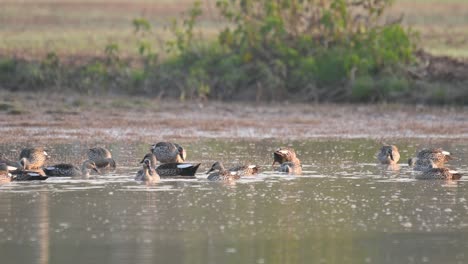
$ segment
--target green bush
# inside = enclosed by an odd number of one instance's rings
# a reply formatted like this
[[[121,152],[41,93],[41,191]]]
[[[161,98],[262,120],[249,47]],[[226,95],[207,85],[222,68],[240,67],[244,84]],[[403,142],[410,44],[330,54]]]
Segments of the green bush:
[[[372,77],[368,76],[359,76],[355,81],[352,86],[352,90],[351,94],[353,99],[357,101],[368,101],[373,98],[375,86],[375,82]]]
[[[409,32],[405,30],[398,24],[384,25],[378,22],[384,10],[393,2],[386,0],[348,2],[343,0],[318,1],[218,0],[216,4],[220,14],[228,24],[219,34],[215,42],[207,47],[194,40],[193,31],[197,17],[202,13],[198,1],[182,24],[173,23],[174,40],[168,42],[173,59],[161,63],[171,65],[177,60],[182,79],[178,79],[179,86],[187,88],[179,90],[183,95],[219,98],[232,98],[239,94],[260,94],[266,99],[278,99],[286,97],[313,97],[322,100],[341,100],[346,86],[353,85],[350,99],[380,98],[392,92],[384,89],[376,88],[372,95],[364,96],[371,89],[362,87],[361,79],[351,85],[351,80],[357,76],[381,76],[387,72],[391,74],[412,61],[413,46]],[[204,92],[196,92],[200,88]]]

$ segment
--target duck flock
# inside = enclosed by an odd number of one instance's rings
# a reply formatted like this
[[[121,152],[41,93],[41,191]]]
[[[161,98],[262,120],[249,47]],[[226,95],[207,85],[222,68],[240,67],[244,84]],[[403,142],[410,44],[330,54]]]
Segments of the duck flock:
[[[78,167],[72,164],[62,163],[50,166],[45,164],[49,156],[43,147],[24,148],[19,155],[19,161],[13,161],[0,156],[0,183],[15,181],[21,181],[44,180],[50,177],[59,177],[88,178],[93,171],[99,174],[116,169],[116,163],[108,149],[101,147],[90,148],[87,152],[87,159]],[[160,142],[151,146],[150,153],[146,154],[140,162],[143,168],[136,173],[135,180],[150,183],[156,182],[163,178],[193,178],[201,163],[186,163],[186,150],[178,144],[169,142]],[[416,179],[438,179],[453,180],[460,179],[462,175],[458,172],[445,167],[445,163],[451,159],[450,152],[437,148],[420,150],[416,156],[408,160],[408,165],[418,172]],[[215,162],[207,173],[209,181],[233,181],[244,177],[259,174],[260,168],[256,165],[241,165],[226,169],[221,162]],[[276,170],[287,174],[300,175],[302,171],[302,165],[293,148],[285,147],[280,147],[273,152],[273,165],[279,164]],[[400,158],[398,148],[393,145],[384,145],[377,154],[378,163],[386,165],[397,165]]]
[[[418,152],[416,156],[408,160],[408,165],[413,168],[413,170],[417,172],[416,179],[433,179],[456,180],[461,178],[462,174],[455,170],[445,167],[445,163],[451,159],[451,153],[440,148],[433,148],[429,149],[424,149]],[[389,165],[397,165],[400,158],[400,155],[397,147],[393,145],[384,145],[381,149],[377,156],[378,161],[382,164]]]

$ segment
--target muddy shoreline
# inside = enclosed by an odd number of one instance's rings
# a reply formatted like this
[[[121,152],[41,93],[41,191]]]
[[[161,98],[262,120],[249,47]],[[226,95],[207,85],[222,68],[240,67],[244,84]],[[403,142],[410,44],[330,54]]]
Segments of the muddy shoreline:
[[[65,142],[69,141],[92,142],[110,142],[118,140],[149,142],[174,139],[182,140],[207,139],[211,138],[258,139],[273,138],[283,140],[292,140],[306,138],[449,138],[459,139],[468,138],[468,107],[456,107],[418,106],[391,104],[362,105],[311,104],[263,103],[185,102],[138,97],[112,96],[86,96],[80,95],[15,93],[2,91],[0,95],[0,143],[28,142]]]

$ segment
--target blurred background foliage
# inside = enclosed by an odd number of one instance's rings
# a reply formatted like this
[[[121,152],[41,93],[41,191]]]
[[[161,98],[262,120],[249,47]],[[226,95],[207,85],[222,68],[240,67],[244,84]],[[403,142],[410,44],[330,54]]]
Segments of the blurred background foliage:
[[[54,1],[45,6],[28,0],[20,4],[6,4],[3,18],[6,22],[0,32],[4,36],[10,33],[0,48],[0,88],[12,90],[46,90],[95,94],[117,93],[124,94],[147,94],[153,96],[189,99],[244,100],[252,101],[345,102],[377,102],[384,101],[450,103],[468,103],[468,69],[462,47],[458,46],[459,54],[443,54],[429,40],[427,32],[414,17],[404,18],[401,6],[462,6],[466,4],[459,0],[437,1],[400,0],[396,3],[390,0],[213,0],[204,2],[164,1],[156,3],[149,0],[128,3],[106,0],[102,2],[70,0]],[[19,29],[13,21],[26,19],[20,7],[43,11],[36,18],[37,30],[40,34]],[[60,31],[62,22],[75,21],[76,30],[65,33],[64,38],[76,41],[61,47],[57,39],[44,46],[49,32]],[[100,12],[83,12],[92,5],[109,10],[105,19],[100,17]],[[92,25],[96,26],[91,35],[86,36],[82,33]],[[462,28],[465,24],[462,12],[459,20],[454,21]],[[51,6],[59,11],[68,9],[68,16],[54,12]],[[44,30],[39,22],[55,25]],[[29,44],[18,40],[21,34]],[[425,9],[420,9],[421,16],[427,15]],[[435,57],[435,55],[452,55],[449,57]],[[176,19],[169,18],[180,13]]]

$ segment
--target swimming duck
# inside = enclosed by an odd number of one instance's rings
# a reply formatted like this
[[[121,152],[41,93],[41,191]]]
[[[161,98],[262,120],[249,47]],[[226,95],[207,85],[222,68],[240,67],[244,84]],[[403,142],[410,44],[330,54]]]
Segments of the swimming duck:
[[[417,155],[418,158],[425,159],[430,159],[434,161],[435,163],[440,162],[446,162],[451,159],[451,153],[442,149],[443,148],[432,148],[430,149],[424,149],[420,151]]]
[[[82,163],[81,169],[71,164],[59,164],[43,168],[44,171],[47,176],[56,177],[65,177],[70,176],[75,177],[79,176],[87,178],[90,174],[91,170],[93,170],[99,173],[100,173],[96,165],[93,161],[87,160]]]
[[[185,161],[186,157],[186,152],[184,148],[179,145],[175,143],[167,142],[158,142],[160,143],[153,144],[151,147],[151,152],[155,155],[157,160],[162,163],[181,163]]]
[[[273,155],[274,157],[274,161],[272,165],[272,166],[276,164],[274,163],[279,163],[280,167],[278,169],[279,172],[285,172],[291,174],[301,174],[302,172],[302,166],[300,161],[297,157],[295,152],[294,149],[285,147],[280,147],[275,151]]]
[[[110,168],[111,169],[115,169],[116,167],[116,163],[112,156],[111,152],[107,149],[102,147],[94,147],[96,148],[91,148],[87,151],[87,155],[89,160],[94,162],[97,167],[97,168],[102,169]]]
[[[20,162],[23,167],[21,167],[25,170],[32,170],[39,169],[43,166],[45,162],[49,157],[49,156],[45,150],[41,147],[36,147],[38,148],[25,148],[21,151],[20,156]]]
[[[451,153],[440,148],[432,148],[428,149],[423,149],[419,151],[416,157],[419,160],[423,160],[425,159],[433,161],[434,163],[440,167],[441,167],[452,158]]]
[[[159,176],[154,169],[154,168],[151,167],[151,164],[149,159],[144,159],[143,163],[143,167],[142,170],[138,171],[136,176],[135,179],[135,180],[142,181],[149,183],[156,182],[160,180],[160,178]]]
[[[429,168],[442,168],[447,161],[451,159],[451,153],[440,148],[433,148],[431,149],[424,149],[418,152],[416,156],[408,159],[408,165],[414,169],[414,170],[421,171],[425,170]]]
[[[193,178],[197,170],[201,163],[196,164],[188,163],[165,163],[157,166],[157,161],[156,156],[152,153],[147,153],[144,157],[140,163],[142,163],[146,159],[150,160],[151,167],[154,168],[161,178]]]
[[[377,156],[377,158],[381,164],[389,164],[387,165],[397,164],[400,158],[400,155],[397,147],[393,145],[383,145],[381,149]]]
[[[228,170],[224,167],[222,163],[218,162],[215,162],[207,173],[208,174],[213,171],[217,171],[209,175],[207,179],[211,181],[227,181],[236,180],[244,176],[249,176],[253,175],[258,174],[260,168],[256,165],[244,165],[233,167]]]

